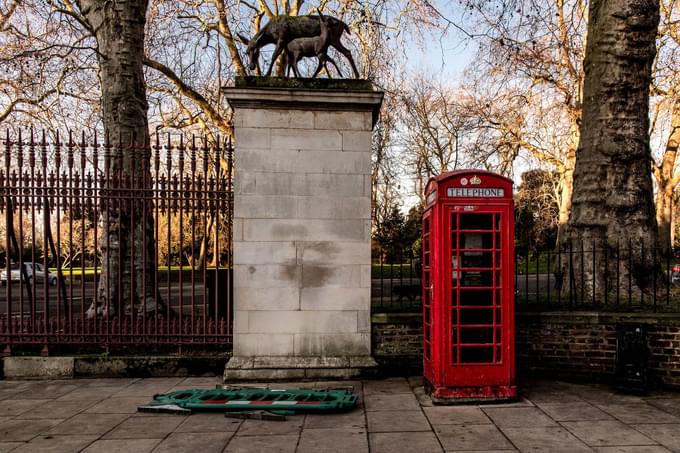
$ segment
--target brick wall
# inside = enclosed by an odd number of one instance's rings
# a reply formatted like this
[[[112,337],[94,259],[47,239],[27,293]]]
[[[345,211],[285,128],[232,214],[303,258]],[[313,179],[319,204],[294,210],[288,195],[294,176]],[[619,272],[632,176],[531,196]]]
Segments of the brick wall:
[[[546,312],[542,313],[518,313],[516,334],[518,375],[541,374],[548,377],[608,382],[613,378],[615,372],[616,350],[616,323],[642,323],[647,325],[650,352],[649,371],[652,384],[680,387],[680,315],[572,312]],[[421,318],[419,314],[403,315],[377,315],[373,317],[373,351],[377,361],[389,369],[403,367],[418,371],[422,365],[422,335]]]
[[[402,375],[409,374],[416,375],[422,373],[422,314],[377,314],[372,316],[372,344],[373,356],[380,366],[381,373],[385,375]]]

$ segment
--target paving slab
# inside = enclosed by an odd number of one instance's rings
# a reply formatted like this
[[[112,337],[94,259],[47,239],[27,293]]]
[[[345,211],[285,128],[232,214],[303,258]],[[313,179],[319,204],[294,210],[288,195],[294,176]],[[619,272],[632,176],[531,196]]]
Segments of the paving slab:
[[[616,403],[620,404],[633,403],[641,403],[645,399],[641,396],[618,393],[606,387],[600,386],[582,385],[578,387],[575,383],[571,390],[584,400],[593,403],[609,404]]]
[[[299,435],[269,435],[260,437],[246,436],[238,436],[232,437],[223,453],[295,453],[299,437]]]
[[[680,423],[680,418],[672,415],[649,404],[643,402],[632,404],[599,404],[598,407],[621,421],[628,424],[643,423]]]
[[[145,396],[151,398],[155,394],[168,392],[179,384],[184,378],[150,378],[135,382],[119,390],[119,391],[114,394],[119,397]]]
[[[366,429],[366,416],[363,410],[357,408],[349,412],[334,414],[331,417],[327,414],[309,414],[305,417],[303,429],[336,428]]]
[[[0,442],[0,453],[7,453],[11,451],[24,444],[23,442]]]
[[[680,424],[635,424],[633,427],[665,447],[673,451],[680,451]]]
[[[239,452],[351,452],[401,452],[514,451],[579,452],[584,451],[657,453],[680,450],[680,393],[656,392],[648,397],[621,395],[604,386],[571,384],[536,381],[521,390],[522,398],[519,402],[488,405],[433,405],[421,386],[422,378],[398,378],[386,380],[289,383],[253,383],[257,387],[284,388],[319,388],[352,386],[362,399],[356,409],[348,413],[295,415],[284,422],[229,419],[221,411],[184,416],[136,412],[138,406],[150,402],[154,393],[183,388],[211,388],[219,383],[219,378],[197,378],[109,379],[46,381],[0,381],[0,393],[6,397],[0,401],[0,452],[21,451],[150,452],[183,452],[208,453],[212,451]]]
[[[202,388],[206,387],[210,388],[214,388],[218,385],[222,384],[222,377],[212,376],[214,377],[189,377],[185,378],[175,385],[176,387],[187,388]]]
[[[670,414],[680,418],[680,397],[677,398],[668,398],[652,399],[646,400],[647,403]]]
[[[16,418],[23,419],[66,419],[84,411],[95,404],[97,402],[92,400],[76,401],[57,401],[53,400],[34,407],[29,411],[16,416]]]
[[[85,413],[110,413],[133,414],[137,412],[138,406],[148,404],[152,398],[145,396],[123,397],[116,396],[112,396],[97,403],[89,407],[85,411]]]
[[[589,421],[563,422],[562,425],[568,429],[571,433],[590,446],[634,446],[651,445],[658,444],[654,440],[642,434],[636,430],[618,421],[614,420],[606,421]]]
[[[69,381],[67,382],[58,382],[54,383],[48,382],[37,382],[23,389],[15,395],[15,399],[54,399],[78,389],[81,386],[70,383],[73,381]]]
[[[404,393],[411,394],[412,392],[411,386],[406,378],[389,378],[391,379],[379,380],[368,380],[364,382],[364,393],[368,395],[369,394],[383,393],[384,394],[393,394]]]
[[[368,424],[368,431],[372,433],[377,432],[403,432],[426,431],[431,431],[432,429],[428,420],[425,416],[422,411],[408,411],[374,411],[366,413]]]
[[[538,390],[530,389],[530,391],[522,393],[522,396],[535,404],[546,403],[566,403],[583,402],[584,400],[576,394],[567,391],[549,390],[541,389],[543,390]]]
[[[615,446],[613,447],[593,447],[594,451],[601,453],[668,453],[672,451],[660,446]]]
[[[406,378],[412,388],[421,386],[420,387],[424,386],[424,378],[421,376],[410,376]]]
[[[245,420],[235,434],[238,436],[260,436],[283,435],[299,435],[304,421],[304,416],[300,415],[290,416],[285,421]]]
[[[0,400],[14,398],[17,393],[18,393],[16,390],[12,389],[0,389]]]
[[[75,435],[79,434],[88,435],[103,435],[117,426],[130,416],[127,414],[85,414],[81,413],[63,421],[49,430],[47,434],[56,435]]]
[[[357,429],[313,429],[302,431],[296,453],[335,453],[340,448],[345,451],[356,453],[368,453],[368,438],[365,430]]]
[[[523,452],[534,451],[539,451],[559,453],[571,453],[592,452],[592,449],[586,445],[562,427],[546,427],[534,428],[530,427],[516,428],[502,428],[503,432],[516,447]]]
[[[165,416],[157,414],[153,416],[131,416],[103,436],[104,439],[134,439],[157,438],[163,438],[173,431],[184,421],[185,417],[171,415]]]
[[[12,417],[29,411],[32,409],[44,404],[51,402],[53,400],[47,399],[38,400],[32,399],[5,399],[0,406],[0,416],[4,417],[8,416]]]
[[[370,449],[371,453],[432,453],[443,452],[442,446],[433,432],[410,432],[408,433],[369,433],[369,439]]]
[[[144,438],[146,439],[101,439],[94,442],[85,449],[82,453],[146,453],[150,452],[161,442],[162,438],[154,439]]]
[[[94,400],[99,401],[107,398],[120,391],[126,387],[110,386],[96,386],[92,385],[90,386],[83,386],[63,395],[55,400],[60,401],[87,400]]]
[[[502,407],[500,408],[527,407],[535,407],[534,403],[528,399],[523,397],[518,397],[520,398],[516,400],[497,402],[498,403],[485,402],[479,406],[487,408]]]
[[[557,426],[556,422],[538,408],[530,407],[510,407],[506,408],[500,407],[483,407],[482,409],[491,420],[499,427],[542,427]]]
[[[413,392],[417,400],[421,407],[433,407],[434,405],[429,395],[427,395],[423,386],[418,386],[416,387],[412,387]]]
[[[363,382],[355,380],[349,380],[345,381],[321,381],[314,383],[314,388],[324,389],[343,388],[352,387],[355,393],[361,394],[363,389]]]
[[[175,430],[175,432],[182,433],[204,433],[223,432],[232,433],[238,430],[243,421],[231,418],[226,418],[222,412],[212,412],[208,413],[195,413],[185,419]]]
[[[25,389],[29,387],[37,381],[15,380],[3,380],[0,381],[2,385],[2,389],[14,390],[21,391],[18,389]]]
[[[171,434],[160,443],[153,451],[155,453],[170,453],[189,452],[212,453],[219,453],[223,451],[233,433],[202,433],[199,435],[192,433],[178,433],[176,432]]]
[[[514,447],[495,425],[436,425],[434,427],[438,438],[446,451],[455,450],[482,450],[505,449],[513,449]]]
[[[93,442],[97,440],[98,436],[94,435],[71,435],[67,436],[40,436],[33,439],[29,442],[22,445],[12,452],[15,453],[77,453]]]
[[[433,425],[460,424],[491,424],[492,422],[482,410],[481,408],[474,406],[435,406],[433,407],[424,407],[423,410],[430,423]]]
[[[420,405],[413,393],[402,393],[398,394],[380,393],[374,393],[372,394],[365,394],[365,398],[364,403],[366,411],[378,411],[382,410],[386,411],[405,410],[420,410]]]
[[[72,381],[72,383],[79,385],[83,387],[115,387],[122,388],[127,386],[135,382],[142,380],[141,378],[77,378]]]
[[[5,422],[0,425],[0,438],[3,442],[18,441],[28,441],[48,430],[64,420],[57,419],[42,419],[28,420],[12,419]]]
[[[612,416],[606,413],[597,407],[585,402],[573,402],[575,403],[541,404],[539,406],[541,410],[554,420],[559,422],[566,421],[578,421],[601,420],[613,420]]]

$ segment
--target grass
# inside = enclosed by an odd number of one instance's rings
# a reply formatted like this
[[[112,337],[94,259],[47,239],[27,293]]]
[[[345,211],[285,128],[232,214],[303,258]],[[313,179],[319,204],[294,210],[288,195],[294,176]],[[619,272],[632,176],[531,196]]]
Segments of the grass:
[[[532,256],[524,256],[519,258],[515,264],[515,272],[519,274],[551,273],[555,271],[555,267],[557,262],[557,255],[553,253],[547,254],[538,255],[538,259]]]
[[[374,279],[386,278],[384,279],[395,278],[421,278],[421,271],[420,267],[410,263],[398,264],[374,264],[371,265],[371,277]]]

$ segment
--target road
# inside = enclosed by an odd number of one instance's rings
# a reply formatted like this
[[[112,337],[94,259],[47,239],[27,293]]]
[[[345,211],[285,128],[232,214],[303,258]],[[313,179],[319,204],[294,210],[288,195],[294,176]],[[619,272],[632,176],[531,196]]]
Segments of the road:
[[[190,314],[192,295],[195,301],[194,310],[195,315],[202,313],[204,304],[209,306],[209,301],[204,297],[206,293],[202,281],[196,285],[192,291],[191,282],[184,282],[181,293],[178,282],[172,282],[169,293],[167,284],[159,286],[160,297],[165,301],[169,301],[172,308],[178,312],[181,303],[183,313]],[[50,314],[56,314],[58,309],[63,314],[63,296],[59,295],[60,291],[58,286],[50,286],[46,287],[42,284],[36,284],[34,296],[36,303],[36,314],[42,314],[47,303]],[[65,285],[66,299],[72,301],[71,306],[75,314],[79,314],[90,306],[96,292],[94,282],[85,282],[83,286],[79,283],[75,285]],[[21,310],[25,314],[31,313],[31,304],[27,290],[24,285],[14,282],[11,286],[11,308],[12,314],[17,315]],[[0,316],[7,316],[7,286],[0,286]],[[218,299],[226,301],[226,295],[222,296],[221,291]]]
[[[379,301],[388,302],[398,300],[406,302],[419,299],[421,281],[417,278],[397,278],[393,279],[372,279],[371,297],[374,303]],[[192,293],[195,301],[194,314],[202,313],[204,302],[207,306],[210,300],[204,299],[205,291],[201,278],[192,291],[191,282],[184,282],[180,294],[179,282],[172,282],[169,294],[167,282],[159,287],[160,296],[164,301],[169,301],[172,308],[178,312],[181,303],[184,313],[191,313]],[[541,293],[554,286],[554,276],[549,274],[516,275],[516,288],[518,297],[525,295],[530,298],[536,294],[537,290]],[[74,313],[80,313],[89,307],[95,295],[95,289],[94,282],[76,283],[72,285],[66,284],[66,295],[72,302]],[[35,286],[36,314],[42,314],[47,301],[49,312],[56,315],[58,304],[60,313],[64,311],[63,304],[63,297],[58,297],[59,287],[53,286],[45,287],[42,283]],[[20,310],[26,313],[31,313],[31,305],[25,286],[15,282],[11,286],[11,309],[13,314],[17,314]],[[7,315],[7,286],[0,286],[0,316]],[[226,297],[221,296],[225,290],[221,290],[219,299],[226,302]]]

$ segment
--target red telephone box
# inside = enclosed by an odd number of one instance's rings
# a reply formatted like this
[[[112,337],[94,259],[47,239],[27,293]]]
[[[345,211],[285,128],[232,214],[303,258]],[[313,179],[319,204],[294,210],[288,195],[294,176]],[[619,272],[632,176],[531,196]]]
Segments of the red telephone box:
[[[446,173],[430,179],[426,187],[426,204],[422,219],[423,285],[424,375],[426,386],[435,402],[508,399],[516,397],[514,339],[514,217],[512,180],[487,171],[461,170]]]

